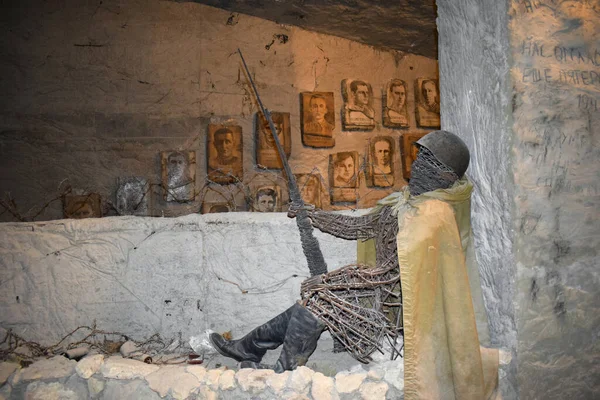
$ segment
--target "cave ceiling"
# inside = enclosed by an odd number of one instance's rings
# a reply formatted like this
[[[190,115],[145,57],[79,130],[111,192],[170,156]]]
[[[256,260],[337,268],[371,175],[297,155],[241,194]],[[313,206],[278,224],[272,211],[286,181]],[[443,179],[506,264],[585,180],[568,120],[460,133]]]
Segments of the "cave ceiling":
[[[305,29],[337,36],[371,45],[377,47],[401,51],[437,59],[437,37],[435,0],[340,0],[336,1],[326,0],[174,0],[179,2],[192,1],[238,13],[246,14],[283,24],[297,26]]]

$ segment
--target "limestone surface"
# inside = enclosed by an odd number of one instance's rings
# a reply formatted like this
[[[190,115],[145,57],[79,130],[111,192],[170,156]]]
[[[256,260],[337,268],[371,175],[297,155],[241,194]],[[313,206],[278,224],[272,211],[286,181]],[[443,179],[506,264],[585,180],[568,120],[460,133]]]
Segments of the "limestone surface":
[[[0,386],[4,384],[11,375],[20,367],[18,364],[10,362],[1,362],[0,365]]]
[[[49,359],[43,359],[35,362],[27,368],[23,369],[19,379],[22,381],[26,381],[48,379],[55,379],[69,376],[73,373],[77,363],[62,356],[56,356]]]
[[[143,378],[159,369],[159,367],[155,365],[146,364],[140,361],[130,359],[126,359],[119,356],[112,356],[105,361],[100,370],[102,374],[105,378],[122,379],[128,379]]]
[[[146,380],[148,383],[150,388],[158,393],[161,397],[165,397],[169,392],[173,398],[180,400],[186,399],[193,390],[199,386],[199,381],[193,374],[186,372],[184,367],[178,366],[166,366],[146,376]]]
[[[76,366],[76,371],[79,376],[86,379],[90,378],[94,374],[99,371],[101,366],[104,361],[104,355],[100,354],[97,354],[85,357],[78,362]]]

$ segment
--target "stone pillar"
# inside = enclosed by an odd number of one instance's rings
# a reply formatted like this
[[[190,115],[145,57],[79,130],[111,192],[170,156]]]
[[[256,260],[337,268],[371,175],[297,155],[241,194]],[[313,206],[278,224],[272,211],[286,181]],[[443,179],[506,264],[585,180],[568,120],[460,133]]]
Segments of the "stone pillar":
[[[492,344],[509,349],[514,355],[508,374],[512,388],[505,388],[504,398],[591,398],[600,392],[600,357],[597,347],[597,330],[600,325],[598,277],[600,230],[598,219],[600,207],[600,149],[598,145],[600,114],[600,10],[597,2],[544,0],[438,0],[439,57],[443,128],[458,133],[470,146],[473,158],[469,173],[476,186],[473,208],[474,228],[486,303],[488,309]]]

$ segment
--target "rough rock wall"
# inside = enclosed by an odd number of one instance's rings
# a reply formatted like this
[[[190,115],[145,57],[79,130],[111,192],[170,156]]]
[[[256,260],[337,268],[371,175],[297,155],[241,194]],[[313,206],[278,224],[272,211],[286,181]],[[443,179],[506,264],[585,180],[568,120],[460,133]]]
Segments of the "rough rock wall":
[[[259,174],[282,185],[281,175],[256,169],[254,150],[254,119],[257,108],[235,50],[242,49],[267,107],[275,111],[291,112],[292,142],[291,164],[295,173],[308,173],[315,167],[326,178],[329,153],[350,150],[364,154],[368,137],[387,133],[399,139],[401,133],[378,125],[373,132],[341,132],[340,112],[342,107],[341,82],[344,78],[366,79],[374,89],[376,120],[381,121],[382,88],[393,77],[407,81],[409,110],[414,110],[414,82],[417,77],[437,77],[437,61],[423,57],[379,50],[351,41],[287,26],[194,3],[180,3],[151,0],[84,2],[69,0],[57,3],[28,0],[5,6],[0,14],[0,92],[0,192],[4,206],[14,199],[19,216],[38,220],[62,218],[60,200],[43,207],[69,185],[74,189],[101,193],[105,212],[111,215],[117,177],[142,176],[157,186],[160,182],[160,151],[187,150],[196,152],[196,188],[201,194],[194,202],[181,204],[164,202],[160,189],[153,192],[150,215],[174,216],[199,211],[202,199],[233,201],[244,210],[244,192],[235,187],[206,187],[206,135],[208,122],[239,124],[243,129],[244,181],[250,181]],[[299,92],[316,90],[335,92],[336,149],[307,149],[301,142]],[[366,203],[384,196],[388,190],[367,189],[362,178],[359,193]],[[18,219],[0,207],[0,220],[13,221]],[[410,113],[411,132],[426,130],[416,128],[414,113]],[[393,170],[401,171],[400,158],[397,151]],[[395,189],[405,183],[398,172]]]
[[[518,326],[519,385],[522,398],[567,398],[590,399],[600,397],[600,343],[598,336],[600,321],[599,249],[600,245],[600,127],[600,3],[596,1],[536,1],[513,1],[510,10],[511,49],[514,62],[511,73],[514,84],[514,137],[513,146],[516,213],[514,223],[516,260],[518,269],[516,307]]]
[[[515,291],[515,265],[513,253],[511,204],[513,196],[511,156],[509,49],[507,4],[503,1],[477,1],[473,0],[453,1],[438,0],[439,57],[442,111],[442,128],[456,133],[465,140],[471,150],[471,163],[467,173],[474,183],[475,188],[472,208],[472,220],[484,299],[488,313],[492,345],[504,348],[514,353],[516,346],[516,326],[513,302]],[[503,388],[505,398],[516,397],[516,373],[514,362],[509,370],[512,376],[507,380],[512,386]]]
[[[54,343],[80,325],[90,326],[95,320],[99,329],[122,332],[140,340],[158,332],[164,337],[181,337],[185,340],[210,328],[220,332],[231,330],[235,337],[245,333],[291,306],[299,297],[300,282],[309,276],[295,223],[284,214],[230,213],[229,214],[193,215],[176,218],[111,217],[102,219],[66,220],[32,223],[0,223],[0,326],[5,329],[12,328],[25,338],[49,345]],[[316,232],[330,270],[355,262],[355,243]]]

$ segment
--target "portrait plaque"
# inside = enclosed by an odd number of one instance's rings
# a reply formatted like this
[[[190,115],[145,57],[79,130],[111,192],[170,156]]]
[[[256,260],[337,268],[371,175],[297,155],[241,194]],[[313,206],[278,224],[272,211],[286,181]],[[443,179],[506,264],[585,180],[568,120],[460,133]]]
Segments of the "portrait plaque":
[[[202,205],[202,212],[203,214],[214,213],[222,213],[229,212],[231,211],[231,207],[229,203],[223,202],[204,202]]]
[[[196,156],[195,151],[162,151],[161,156],[162,182],[164,198],[168,202],[185,202],[194,200],[196,164]]]
[[[406,133],[402,135],[401,142],[401,152],[403,171],[403,176],[406,180],[410,178],[411,170],[411,166],[417,156],[418,148],[413,144],[428,133]]]
[[[358,161],[359,163],[358,152],[342,152],[331,154],[329,158],[329,177],[331,198],[332,202],[356,202],[357,198],[358,178]]]
[[[440,101],[438,79],[420,78],[416,80],[415,89],[416,113],[417,125],[420,127],[440,128]]]
[[[373,106],[373,94],[371,85],[364,81],[351,79],[346,79],[342,81],[342,93],[344,101],[343,116],[343,130],[356,130],[369,131],[374,129],[375,125],[375,114]]]
[[[320,175],[316,174],[295,174],[296,178],[297,185],[301,193],[301,196],[305,203],[313,205],[317,208],[322,208],[321,199],[321,179]]]
[[[63,206],[64,217],[74,219],[97,218],[102,217],[101,198],[99,194],[95,193],[84,195],[68,195],[64,197]]]
[[[238,182],[243,179],[243,162],[242,139],[242,127],[235,125],[227,125],[209,124],[208,129],[207,147],[208,175],[209,180],[221,184],[226,184]]]
[[[253,204],[252,208],[254,212],[277,212],[281,211],[281,191],[278,185],[266,185],[265,186],[261,186],[256,189],[253,199]]]
[[[256,161],[259,166],[270,169],[282,169],[283,165],[276,147],[276,144],[267,121],[261,113],[257,113],[255,121],[256,143]],[[271,116],[281,144],[288,159],[291,154],[291,140],[290,113],[272,112]]]
[[[369,140],[369,155],[368,159],[369,171],[369,185],[375,187],[389,187],[394,185],[394,157],[395,153],[394,138],[387,136],[378,136]]]
[[[383,125],[392,128],[405,128],[409,127],[407,100],[407,87],[405,81],[398,79],[392,79],[386,86],[385,95],[383,103]]]
[[[302,117],[301,121],[302,141],[305,146],[320,148],[330,148],[335,145],[335,141],[333,137],[333,131],[335,127],[335,119],[334,96],[333,92],[305,92],[301,94],[301,109]]]
[[[117,178],[116,205],[115,207],[120,215],[148,215],[148,204],[151,197],[150,190],[150,186],[147,179],[142,177],[122,177]]]

